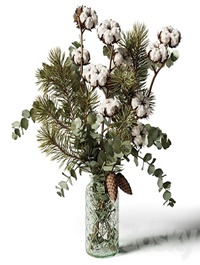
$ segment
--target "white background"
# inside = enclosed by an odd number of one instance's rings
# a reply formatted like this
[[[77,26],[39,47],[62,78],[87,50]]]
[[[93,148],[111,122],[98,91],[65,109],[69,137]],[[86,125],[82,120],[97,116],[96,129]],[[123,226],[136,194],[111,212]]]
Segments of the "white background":
[[[193,0],[187,1],[147,1],[105,1],[29,0],[9,0],[0,2],[0,81],[1,97],[0,112],[1,130],[0,145],[1,149],[0,192],[0,264],[4,265],[77,264],[141,264],[145,262],[157,264],[198,264],[200,256],[199,252],[200,242],[199,147],[199,58],[199,22],[200,24],[198,1]],[[37,131],[33,123],[21,139],[14,142],[11,138],[11,123],[21,117],[21,111],[30,107],[37,93],[35,71],[46,60],[49,50],[58,46],[67,52],[71,42],[78,39],[78,32],[72,18],[76,7],[83,4],[96,10],[100,21],[111,18],[120,23],[122,30],[129,30],[135,21],[144,22],[149,30],[149,36],[152,42],[156,39],[157,30],[164,26],[171,25],[181,31],[182,39],[179,48],[180,58],[171,69],[164,68],[156,79],[154,90],[156,97],[156,106],[154,114],[149,121],[152,125],[157,126],[167,133],[173,144],[167,151],[149,150],[157,157],[156,166],[162,168],[167,174],[167,179],[172,182],[172,195],[178,201],[174,209],[163,205],[162,195],[157,192],[156,178],[150,176],[132,163],[126,165],[124,173],[133,188],[133,197],[120,193],[120,253],[112,258],[101,260],[89,257],[84,251],[84,191],[89,179],[82,175],[69,191],[64,199],[57,196],[55,186],[62,178],[58,165],[43,155],[37,147],[36,135]],[[92,63],[99,63],[106,59],[102,56],[102,43],[97,40],[95,30],[91,34],[87,33],[85,47],[91,51]]]

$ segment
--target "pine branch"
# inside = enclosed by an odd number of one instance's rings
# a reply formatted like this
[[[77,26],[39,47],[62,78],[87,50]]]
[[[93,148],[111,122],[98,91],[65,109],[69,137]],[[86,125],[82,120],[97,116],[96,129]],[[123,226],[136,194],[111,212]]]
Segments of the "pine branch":
[[[38,135],[37,138],[40,143],[39,148],[41,148],[44,153],[49,156],[50,155],[51,156],[51,160],[55,160],[59,163],[61,168],[64,164],[66,164],[64,168],[65,169],[71,167],[70,165],[73,164],[74,166],[81,163],[84,163],[83,158],[81,157],[81,153],[79,153],[77,149],[75,152],[73,144],[74,139],[71,133],[67,134],[65,130],[58,130],[54,128],[52,124],[51,125],[47,123],[43,123],[38,131]]]
[[[133,29],[125,33],[123,33],[123,40],[120,42],[121,46],[125,47],[130,55],[132,59],[134,69],[138,87],[138,89],[141,89],[145,84],[146,79],[148,75],[148,71],[149,65],[148,58],[146,54],[146,48],[148,44],[148,41],[147,36],[148,32],[145,25],[140,23],[136,23],[133,25]]]
[[[48,95],[44,96],[45,97],[39,96],[37,97],[33,104],[33,108],[35,113],[35,118],[37,122],[47,122],[51,124],[54,124],[54,126],[58,127],[58,131],[60,129],[64,129],[69,130],[71,126],[70,121],[70,113],[64,110],[63,109],[61,105],[59,108],[58,103],[55,99],[51,99]]]
[[[133,91],[138,88],[137,82],[134,69],[131,67],[126,67],[122,66],[117,68],[116,68],[112,74],[111,74],[109,79],[107,83],[107,89],[108,87],[110,97],[115,97],[117,94],[117,97],[120,101],[123,104],[127,104],[127,101],[130,106],[130,102],[132,98]]]
[[[124,141],[129,140],[127,141],[132,141],[131,130],[135,123],[136,124],[137,122],[134,112],[130,107],[131,106],[124,105],[119,111],[117,115],[114,116],[113,120],[112,129],[113,127],[116,131],[116,134],[120,136],[121,140]]]

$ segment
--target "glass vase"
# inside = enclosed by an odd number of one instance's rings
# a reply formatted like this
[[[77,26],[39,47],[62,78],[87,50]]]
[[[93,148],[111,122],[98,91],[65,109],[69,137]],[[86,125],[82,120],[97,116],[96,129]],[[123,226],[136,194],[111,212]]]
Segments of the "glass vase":
[[[107,192],[105,182],[105,178],[101,179],[97,176],[92,176],[90,182],[86,188],[86,221],[86,252],[91,256],[101,258],[109,257],[113,256],[118,253],[119,243],[119,228],[118,224],[119,220],[119,202],[118,197],[114,203],[109,197]]]

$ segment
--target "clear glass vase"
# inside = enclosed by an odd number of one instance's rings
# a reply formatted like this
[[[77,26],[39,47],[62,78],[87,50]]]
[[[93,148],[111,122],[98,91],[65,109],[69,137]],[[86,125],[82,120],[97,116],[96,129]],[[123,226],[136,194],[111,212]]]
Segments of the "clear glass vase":
[[[106,190],[105,179],[101,179],[97,176],[92,176],[90,182],[86,188],[86,224],[86,252],[90,255],[94,257],[103,258],[113,256],[118,253],[119,245],[119,228],[118,224],[119,220],[118,218],[119,214],[119,201],[118,199],[114,202],[110,199]]]

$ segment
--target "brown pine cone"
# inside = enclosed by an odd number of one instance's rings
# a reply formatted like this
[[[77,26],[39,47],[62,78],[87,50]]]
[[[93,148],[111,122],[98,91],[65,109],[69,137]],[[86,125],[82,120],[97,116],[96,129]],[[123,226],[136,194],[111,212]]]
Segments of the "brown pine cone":
[[[114,173],[110,173],[107,177],[106,181],[106,185],[108,193],[109,196],[111,200],[116,201],[118,192],[118,189],[116,175]]]
[[[118,187],[123,191],[128,194],[132,195],[132,190],[130,186],[130,185],[126,179],[121,173],[117,173],[116,178]]]

